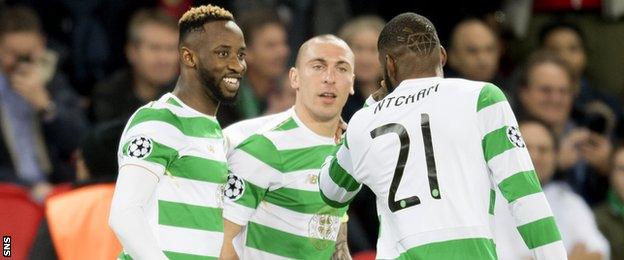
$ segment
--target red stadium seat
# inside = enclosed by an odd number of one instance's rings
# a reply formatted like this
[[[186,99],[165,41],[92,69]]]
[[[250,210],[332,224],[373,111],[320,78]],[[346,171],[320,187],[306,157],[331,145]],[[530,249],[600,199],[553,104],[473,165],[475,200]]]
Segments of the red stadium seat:
[[[27,259],[31,247],[37,232],[41,220],[43,215],[43,208],[31,200],[27,189],[13,184],[0,183],[0,205],[3,207],[0,211],[0,234],[3,236],[11,236],[11,259]]]

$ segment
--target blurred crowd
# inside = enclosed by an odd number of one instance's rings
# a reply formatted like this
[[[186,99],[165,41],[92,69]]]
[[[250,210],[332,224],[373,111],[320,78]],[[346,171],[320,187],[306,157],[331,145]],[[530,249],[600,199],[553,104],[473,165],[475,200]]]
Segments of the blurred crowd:
[[[294,105],[295,92],[288,84],[287,75],[299,45],[311,36],[330,32],[344,39],[355,53],[355,91],[343,110],[342,117],[347,122],[377,88],[382,77],[377,50],[377,38],[386,20],[401,12],[414,11],[429,17],[438,28],[442,42],[448,53],[445,76],[492,82],[505,91],[514,108],[526,143],[562,234],[570,259],[624,259],[624,72],[624,19],[624,1],[613,0],[575,1],[553,0],[484,1],[409,3],[403,1],[291,0],[232,0],[211,2],[232,10],[246,38],[248,70],[241,84],[238,103],[220,108],[217,117],[223,128],[240,120],[282,111]],[[176,0],[129,1],[117,0],[17,0],[4,2],[0,10],[0,158],[0,203],[9,206],[17,198],[32,201],[26,206],[15,204],[14,208],[26,212],[17,222],[31,221],[37,223],[31,227],[12,226],[13,230],[6,231],[25,241],[20,255],[41,259],[63,254],[63,248],[54,242],[63,239],[63,227],[77,220],[74,212],[86,212],[109,201],[117,171],[116,153],[117,144],[125,122],[137,108],[173,89],[178,72],[178,41],[177,20],[188,8],[206,1]],[[373,192],[364,189],[350,207],[349,238],[352,254],[365,253],[375,248],[378,226]],[[512,237],[496,245],[511,253],[508,260],[529,253],[515,247]],[[510,231],[502,209],[496,233],[502,237]],[[102,219],[92,217],[80,225],[97,227]],[[0,219],[16,218],[3,211]],[[80,245],[79,241],[68,241],[66,246]],[[107,216],[108,207],[96,208]],[[111,235],[109,239],[112,247],[118,246]],[[71,192],[83,192],[70,198]]]

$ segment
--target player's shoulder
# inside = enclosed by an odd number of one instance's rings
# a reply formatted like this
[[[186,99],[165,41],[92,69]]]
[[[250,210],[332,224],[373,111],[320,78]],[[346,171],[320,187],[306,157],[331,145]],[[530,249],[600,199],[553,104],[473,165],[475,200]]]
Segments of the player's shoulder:
[[[262,153],[277,152],[275,141],[292,130],[299,127],[293,116],[295,110],[292,108],[283,112],[276,114],[240,122],[227,128],[225,133],[232,149],[242,149],[248,152]]]
[[[478,93],[486,86],[492,86],[498,88],[493,84],[488,82],[471,80],[466,79],[462,78],[445,78],[440,81],[440,85],[447,87],[452,87],[454,91]]]
[[[167,93],[157,100],[151,102],[139,108],[128,120],[124,133],[142,134],[149,133],[156,136],[171,135],[184,136],[202,138],[222,138],[222,131],[216,118],[205,115],[185,105],[178,99],[173,94]]]
[[[254,139],[250,141],[258,141],[255,139],[265,138],[264,134],[269,131],[276,129],[289,127],[292,120],[291,113],[291,109],[275,114],[244,120],[240,121],[225,128],[223,132],[228,144],[229,149],[234,149],[249,139]]]

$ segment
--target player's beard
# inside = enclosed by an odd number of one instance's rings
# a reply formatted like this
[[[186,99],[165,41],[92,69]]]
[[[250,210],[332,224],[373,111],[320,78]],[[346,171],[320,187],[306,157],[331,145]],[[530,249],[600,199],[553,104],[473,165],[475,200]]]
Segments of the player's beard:
[[[221,80],[217,80],[199,61],[198,66],[198,73],[200,82],[204,88],[208,90],[209,96],[214,100],[223,104],[232,104],[236,102],[238,97],[238,91],[235,96],[230,97],[226,97],[223,92],[220,88],[220,84]]]

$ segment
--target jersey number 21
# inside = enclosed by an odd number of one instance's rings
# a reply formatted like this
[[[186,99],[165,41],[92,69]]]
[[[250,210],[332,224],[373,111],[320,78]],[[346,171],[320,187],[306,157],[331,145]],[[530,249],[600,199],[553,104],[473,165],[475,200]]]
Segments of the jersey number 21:
[[[395,169],[389,192],[388,201],[389,208],[393,212],[420,204],[420,198],[417,196],[413,196],[396,201],[395,196],[403,175],[410,148],[410,139],[407,131],[403,125],[395,123],[390,123],[376,128],[369,133],[373,139],[379,136],[390,133],[395,133],[399,136],[400,148],[399,157]],[[426,160],[426,164],[428,173],[428,178],[431,196],[435,199],[441,199],[438,183],[436,167],[431,137],[430,123],[428,114],[424,113],[421,116],[421,127]]]

